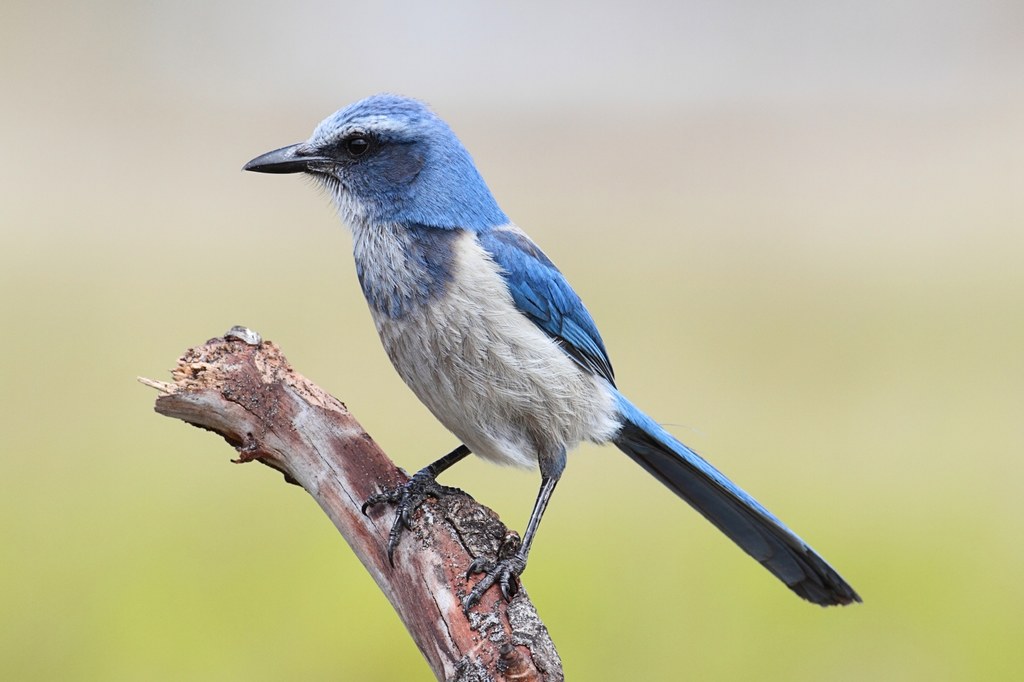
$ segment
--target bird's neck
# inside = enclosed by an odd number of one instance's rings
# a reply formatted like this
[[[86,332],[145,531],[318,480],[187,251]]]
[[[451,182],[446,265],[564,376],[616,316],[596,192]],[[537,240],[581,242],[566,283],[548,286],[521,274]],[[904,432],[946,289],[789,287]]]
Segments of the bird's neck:
[[[465,231],[434,228],[416,224],[355,222],[351,225],[354,239],[353,247],[357,273],[362,290],[374,315],[395,319],[409,314],[419,307],[441,298],[446,292],[451,281],[454,267],[455,241],[465,236]]]

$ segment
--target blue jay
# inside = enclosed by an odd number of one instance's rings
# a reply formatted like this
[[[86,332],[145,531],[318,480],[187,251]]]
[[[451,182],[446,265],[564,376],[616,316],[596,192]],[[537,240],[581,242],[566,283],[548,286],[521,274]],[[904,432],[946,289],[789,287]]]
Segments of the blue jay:
[[[860,597],[825,560],[765,508],[632,403],[617,389],[613,370],[595,322],[561,272],[498,205],[465,148],[447,124],[420,101],[382,93],[345,107],[318,124],[309,140],[266,153],[245,164],[245,170],[267,173],[305,173],[326,189],[352,233],[357,276],[386,353],[404,382],[462,445],[414,475],[407,484],[371,497],[362,509],[385,502],[398,507],[387,545],[390,560],[413,511],[426,499],[452,490],[435,482],[438,475],[471,452],[497,463],[539,468],[542,483],[522,541],[512,535],[494,561],[478,557],[466,571],[483,575],[463,601],[468,609],[496,582],[506,600],[514,595],[545,508],[566,465],[566,453],[581,442],[612,443],[698,511],[799,596],[821,606],[860,602]]]

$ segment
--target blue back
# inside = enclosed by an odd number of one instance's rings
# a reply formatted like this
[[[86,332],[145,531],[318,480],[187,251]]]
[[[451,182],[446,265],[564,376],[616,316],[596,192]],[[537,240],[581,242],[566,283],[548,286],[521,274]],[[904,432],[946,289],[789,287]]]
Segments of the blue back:
[[[579,297],[560,272],[541,250],[520,231],[507,228],[484,231],[479,236],[480,242],[502,269],[505,282],[518,309],[549,336],[553,338],[570,357],[585,369],[604,378],[614,385],[614,372],[596,325]]]

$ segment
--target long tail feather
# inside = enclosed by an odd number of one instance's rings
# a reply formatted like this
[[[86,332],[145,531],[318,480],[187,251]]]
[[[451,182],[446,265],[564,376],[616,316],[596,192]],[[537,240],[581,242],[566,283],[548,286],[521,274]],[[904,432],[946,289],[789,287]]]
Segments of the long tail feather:
[[[776,517],[702,458],[672,436],[654,421],[619,394],[619,405],[624,424],[614,440],[615,444],[645,469],[691,505],[743,549],[801,597],[822,606],[846,604],[862,601],[851,586],[820,556]]]

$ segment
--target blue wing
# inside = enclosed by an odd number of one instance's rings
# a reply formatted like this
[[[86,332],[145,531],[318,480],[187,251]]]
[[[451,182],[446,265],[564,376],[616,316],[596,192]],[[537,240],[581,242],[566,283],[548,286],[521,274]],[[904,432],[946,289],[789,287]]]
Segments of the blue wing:
[[[502,270],[503,276],[518,309],[561,346],[568,356],[584,368],[604,378],[614,385],[614,372],[596,325],[580,299],[561,273],[547,257],[524,233],[513,227],[500,227],[477,234],[480,243]]]

